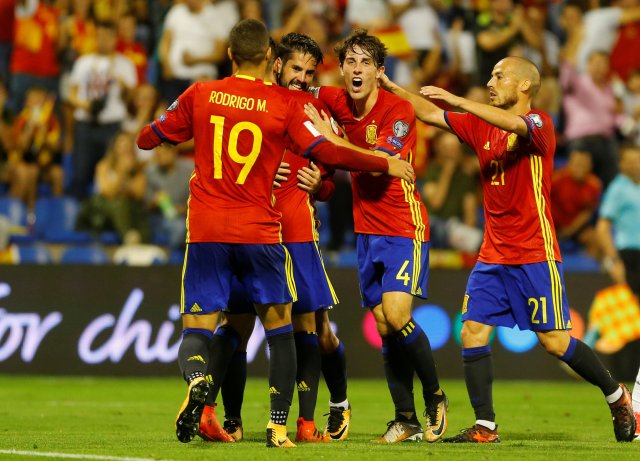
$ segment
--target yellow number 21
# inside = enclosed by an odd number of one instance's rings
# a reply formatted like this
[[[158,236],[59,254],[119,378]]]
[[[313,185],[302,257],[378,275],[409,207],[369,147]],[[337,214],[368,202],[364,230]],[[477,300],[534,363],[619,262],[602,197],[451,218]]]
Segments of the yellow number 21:
[[[244,184],[248,175],[256,161],[261,150],[261,146],[263,137],[260,127],[253,123],[245,120],[234,125],[230,130],[227,151],[231,160],[236,163],[244,165],[236,180],[236,184]],[[214,179],[221,179],[222,175],[223,133],[225,121],[224,117],[211,115],[209,122],[215,126],[213,144],[214,175]],[[253,136],[253,141],[251,149],[247,155],[243,155],[238,152],[238,139],[242,131],[249,131]]]

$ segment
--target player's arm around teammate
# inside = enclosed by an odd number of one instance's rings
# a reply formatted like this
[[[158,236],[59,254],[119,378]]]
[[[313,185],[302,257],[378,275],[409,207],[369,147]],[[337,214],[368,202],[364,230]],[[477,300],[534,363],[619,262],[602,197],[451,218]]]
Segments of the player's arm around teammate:
[[[429,101],[410,95],[383,77],[382,84],[390,90],[410,100],[422,120],[453,132],[476,152],[480,162],[484,195],[485,237],[478,261],[469,278],[462,309],[464,322],[461,334],[465,375],[469,395],[476,417],[476,425],[445,441],[457,443],[499,442],[492,399],[493,366],[489,338],[495,326],[518,327],[536,332],[539,341],[546,351],[562,360],[587,381],[599,387],[608,402],[613,417],[615,438],[619,441],[632,441],[635,425],[629,392],[626,386],[617,384],[591,349],[568,333],[571,323],[562,274],[562,264],[548,205],[551,174],[555,149],[555,133],[552,121],[548,114],[531,109],[531,102],[540,85],[540,75],[534,64],[524,58],[510,57],[497,62],[487,85],[490,104],[486,105],[461,98],[436,87],[422,87],[421,94],[431,100],[439,100],[468,113],[464,114],[443,111]]]

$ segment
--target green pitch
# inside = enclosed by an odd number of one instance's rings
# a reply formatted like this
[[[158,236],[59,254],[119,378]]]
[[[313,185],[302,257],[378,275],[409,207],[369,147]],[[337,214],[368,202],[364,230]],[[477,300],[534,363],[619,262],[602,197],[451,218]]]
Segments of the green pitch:
[[[349,397],[353,410],[352,427],[348,441],[318,445],[300,445],[291,451],[264,448],[268,408],[267,380],[253,379],[248,383],[244,409],[245,441],[235,444],[207,444],[198,438],[188,444],[179,443],[174,435],[173,420],[187,389],[178,377],[151,379],[12,377],[0,375],[0,460],[86,459],[119,461],[164,460],[292,460],[341,459],[374,461],[411,460],[562,460],[640,460],[640,442],[621,444],[615,442],[608,408],[597,389],[585,383],[520,381],[496,383],[494,397],[502,444],[488,446],[411,443],[385,446],[375,445],[369,442],[384,432],[393,412],[387,388],[383,380],[350,380]],[[464,383],[460,381],[443,381],[450,400],[448,436],[473,423],[472,411],[467,401]],[[328,396],[325,388],[320,391],[316,420],[320,430],[324,425]],[[295,401],[289,423],[290,437],[294,438],[297,409]],[[423,405],[417,397],[418,408],[422,411]]]

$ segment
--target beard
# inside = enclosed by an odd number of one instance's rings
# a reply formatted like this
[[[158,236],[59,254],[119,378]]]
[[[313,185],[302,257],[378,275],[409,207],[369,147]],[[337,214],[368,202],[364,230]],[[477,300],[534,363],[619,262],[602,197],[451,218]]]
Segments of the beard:
[[[295,90],[306,91],[308,86],[307,83],[299,81],[299,80],[294,78],[285,84],[284,85],[281,77],[279,80],[279,85],[291,90]]]
[[[504,95],[494,99],[490,104],[495,107],[503,109],[508,109],[514,106],[517,102],[517,96],[514,94],[510,94],[508,95]]]

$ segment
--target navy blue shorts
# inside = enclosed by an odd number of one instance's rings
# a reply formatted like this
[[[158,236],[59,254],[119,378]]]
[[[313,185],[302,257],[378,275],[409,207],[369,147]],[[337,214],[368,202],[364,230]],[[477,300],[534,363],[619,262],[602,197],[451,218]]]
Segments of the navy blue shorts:
[[[387,292],[405,292],[423,298],[427,298],[427,282],[429,267],[429,243],[403,237],[384,236],[364,234],[357,234],[358,273],[363,307],[374,307],[382,302],[382,293]]]
[[[562,264],[552,261],[521,265],[505,265],[477,262],[468,279],[462,310],[462,319],[475,321],[486,325],[510,327],[517,325],[522,330],[542,331],[571,329],[571,325],[568,301],[564,287]]]
[[[233,276],[236,277],[250,302],[256,304],[287,303],[295,300],[295,283],[293,277],[292,261],[286,248],[280,244],[230,244],[201,242],[188,244],[186,249],[182,281],[181,312],[195,314],[216,312],[225,309],[229,302]]]
[[[328,309],[339,302],[326,272],[320,250],[316,242],[303,242],[301,243],[285,243],[284,245],[289,252],[293,263],[293,273],[297,294],[297,300],[293,304],[292,311],[293,315],[317,311],[323,309]],[[227,311],[234,313],[254,313],[254,307],[244,292],[243,286],[235,282],[232,288],[231,297]]]

